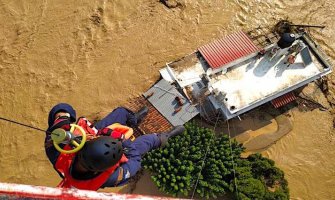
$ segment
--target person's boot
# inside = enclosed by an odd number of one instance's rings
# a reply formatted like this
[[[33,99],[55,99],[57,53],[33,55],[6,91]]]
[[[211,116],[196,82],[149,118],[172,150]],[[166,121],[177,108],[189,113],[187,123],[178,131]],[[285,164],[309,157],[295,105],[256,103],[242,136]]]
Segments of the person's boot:
[[[137,121],[137,124],[139,124],[148,113],[149,110],[147,106],[143,106],[145,107],[142,107],[139,111],[134,114],[135,117]]]
[[[159,138],[161,142],[161,147],[163,147],[168,143],[168,139],[171,137],[178,135],[184,132],[185,128],[185,127],[181,125],[179,126],[174,127],[171,131],[163,133],[157,135]]]

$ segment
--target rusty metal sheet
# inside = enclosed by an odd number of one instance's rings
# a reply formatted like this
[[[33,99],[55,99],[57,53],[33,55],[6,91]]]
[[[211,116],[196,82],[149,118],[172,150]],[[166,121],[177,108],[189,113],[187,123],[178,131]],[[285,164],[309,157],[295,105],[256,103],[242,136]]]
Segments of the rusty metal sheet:
[[[224,38],[220,39],[208,44],[203,46],[198,49],[201,54],[205,59],[210,66],[210,67],[214,69],[219,68],[226,64],[255,52],[259,50],[259,49],[252,41],[242,30],[233,34],[229,35]]]
[[[271,101],[272,105],[276,108],[282,107],[283,106],[295,100],[296,100],[296,96],[292,93],[294,92],[290,92],[288,93],[283,95]]]

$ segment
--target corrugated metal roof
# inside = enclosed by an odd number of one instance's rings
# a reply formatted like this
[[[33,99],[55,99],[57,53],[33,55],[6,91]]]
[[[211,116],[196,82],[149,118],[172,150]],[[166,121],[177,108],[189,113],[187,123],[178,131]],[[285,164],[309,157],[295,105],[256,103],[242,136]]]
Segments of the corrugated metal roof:
[[[243,57],[252,53],[259,50],[259,49],[252,41],[242,30],[233,34],[229,35],[224,38],[220,39],[208,44],[203,46],[198,49],[201,54],[205,59],[210,66],[212,68],[216,69],[237,59]]]
[[[184,124],[195,116],[199,113],[198,109],[194,106],[190,104],[188,100],[180,94],[176,88],[168,82],[162,79],[152,87],[146,92],[143,94],[154,107],[174,126],[180,125]],[[183,103],[181,106],[176,99],[176,97],[180,97]]]
[[[283,95],[271,101],[272,105],[276,108],[282,107],[283,106],[295,100],[296,100],[296,96],[292,93],[294,92],[290,92],[288,93]]]

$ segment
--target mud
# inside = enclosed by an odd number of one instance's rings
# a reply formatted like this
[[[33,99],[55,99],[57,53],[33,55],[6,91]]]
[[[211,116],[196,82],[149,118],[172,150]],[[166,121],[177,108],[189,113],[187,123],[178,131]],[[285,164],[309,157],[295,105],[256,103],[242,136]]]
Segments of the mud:
[[[122,0],[110,1],[90,1],[86,0],[78,2],[64,1],[31,1],[0,1],[0,111],[0,115],[46,129],[48,111],[57,102],[68,102],[76,108],[79,116],[109,110],[124,103],[129,99],[142,93],[158,79],[158,70],[166,63],[188,54],[198,47],[235,30],[248,30],[255,27],[272,25],[279,19],[287,18],[297,23],[327,25],[324,30],[314,29],[309,30],[334,62],[335,56],[335,7],[332,0],[298,0],[294,1],[284,0],[249,1],[245,0],[200,1],[190,0],[169,1],[181,4],[171,9],[158,1],[147,0],[139,1]],[[335,178],[334,163],[335,141],[332,123],[333,119],[332,112],[316,110],[304,112],[293,110],[293,130],[262,153],[275,161],[285,172],[289,182],[292,199],[334,199]],[[44,133],[31,130],[1,121],[0,126],[0,181],[38,185],[55,186],[60,180],[45,155],[43,147]],[[332,73],[329,77],[329,91],[327,98],[333,107],[335,100],[335,78]],[[270,132],[274,131],[276,126],[270,126]]]

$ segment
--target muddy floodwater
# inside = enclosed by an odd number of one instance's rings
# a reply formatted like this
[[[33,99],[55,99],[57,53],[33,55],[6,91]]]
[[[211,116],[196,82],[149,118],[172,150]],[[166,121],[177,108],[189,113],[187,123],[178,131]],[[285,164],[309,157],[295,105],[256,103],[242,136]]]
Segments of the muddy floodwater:
[[[68,102],[74,106],[79,116],[109,110],[123,104],[129,99],[141,94],[153,84],[159,76],[158,70],[165,64],[190,53],[198,47],[236,30],[249,30],[256,27],[274,24],[280,19],[288,19],[298,24],[311,24],[326,25],[325,29],[309,29],[312,35],[330,57],[331,62],[335,62],[335,5],[333,0],[262,0],[180,0],[176,8],[168,8],[156,0],[70,1],[59,0],[55,1],[18,0],[12,1],[0,0],[0,116],[12,119],[42,128],[46,128],[48,111],[55,103]],[[276,161],[277,165],[284,170],[288,182],[292,199],[335,199],[335,140],[332,110],[324,111],[316,110],[304,112],[293,109],[291,113],[293,130],[262,153]],[[0,121],[0,182],[6,182],[50,186],[55,187],[60,179],[47,159],[43,149],[44,133]],[[332,73],[329,77],[330,92],[327,98],[331,105],[335,103],[334,96],[335,77]]]

